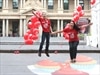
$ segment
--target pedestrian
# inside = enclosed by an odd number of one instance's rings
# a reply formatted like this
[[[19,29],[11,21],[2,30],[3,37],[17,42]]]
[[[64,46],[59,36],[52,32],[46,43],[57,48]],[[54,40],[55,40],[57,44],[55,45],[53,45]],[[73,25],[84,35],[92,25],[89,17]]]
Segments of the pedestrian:
[[[49,44],[50,38],[50,34],[52,31],[50,19],[48,19],[46,13],[44,12],[42,12],[42,16],[40,17],[39,17],[34,13],[34,9],[32,12],[39,20],[41,24],[42,28],[42,34],[41,41],[39,49],[38,56],[41,57],[42,50],[45,40],[46,40],[45,52],[46,56],[50,57],[48,56],[50,56],[49,53]]]
[[[53,34],[64,32],[67,33],[69,38],[68,37],[69,45],[69,49],[70,55],[71,63],[75,63],[76,61],[77,51],[77,47],[79,43],[79,39],[78,34],[80,31],[80,30],[89,26],[93,24],[91,23],[87,23],[89,24],[79,26],[75,24],[77,23],[73,22],[75,21],[71,21],[68,25],[68,27],[67,27],[62,30],[57,31],[50,33]]]

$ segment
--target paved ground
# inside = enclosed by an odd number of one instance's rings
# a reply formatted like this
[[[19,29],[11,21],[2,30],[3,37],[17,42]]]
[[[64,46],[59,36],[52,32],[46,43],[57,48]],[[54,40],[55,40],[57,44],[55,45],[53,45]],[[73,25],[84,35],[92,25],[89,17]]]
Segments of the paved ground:
[[[39,47],[39,45],[0,45],[0,52],[11,52],[15,50],[18,50],[22,52],[26,52],[27,53],[28,52],[33,53],[38,51]],[[95,47],[84,45],[79,45],[78,47],[78,51],[89,52],[100,52],[100,49]],[[61,51],[65,52],[69,50],[69,46],[67,45],[50,45],[49,48],[50,51],[56,51],[54,50]],[[43,47],[43,51],[45,48],[45,44]]]
[[[48,59],[59,62],[64,62],[69,59],[69,54],[67,53],[57,53],[59,54],[50,53],[50,57],[46,57],[43,53],[42,56],[43,57],[37,57],[39,56],[35,53],[22,53],[18,54],[10,53],[0,53],[0,75],[36,75],[32,73],[27,67],[29,65],[33,65],[37,63],[39,61],[44,59]],[[79,53],[77,54],[86,55],[95,59],[96,61],[97,59],[97,63],[100,64],[100,54],[98,53]]]
[[[38,51],[40,42],[40,39],[39,39],[36,41],[35,42],[33,45],[24,45],[24,41],[23,37],[18,38],[20,37],[9,37],[11,38],[5,37],[0,37],[0,52],[3,53],[7,53],[12,52],[16,50],[19,50],[20,52],[27,53],[33,53]],[[56,50],[60,52],[68,52],[69,48],[67,40],[66,40],[62,37],[59,37],[55,38],[51,38],[50,43],[50,47],[49,48],[51,52],[54,52]],[[94,52],[92,53],[96,52],[100,52],[100,48],[93,47],[91,46],[87,46],[85,41],[80,40],[79,46],[78,47],[78,51],[85,52]],[[44,47],[43,50],[45,47],[44,45]]]
[[[23,45],[24,41],[23,43],[23,38],[18,39],[20,38],[15,39],[17,38],[0,38],[0,75],[36,75],[32,73],[27,67],[27,66],[36,64],[37,62],[41,60],[48,59],[59,62],[64,62],[69,59],[69,55],[68,51],[69,53],[68,48],[69,48],[67,40],[66,42],[65,39],[61,38],[52,38],[51,41],[52,39],[50,46],[50,57],[46,57],[43,53],[42,56],[43,57],[38,57],[37,53],[39,46],[40,40],[38,40],[35,44],[31,45]],[[78,54],[81,54],[89,56],[95,59],[96,61],[97,59],[97,63],[100,64],[100,48],[93,47],[85,45],[85,44],[84,40],[83,42],[81,41],[80,45],[78,47]],[[16,50],[19,51],[19,54],[14,54],[17,52],[15,52]],[[55,55],[54,51],[58,51],[57,55],[56,53]]]

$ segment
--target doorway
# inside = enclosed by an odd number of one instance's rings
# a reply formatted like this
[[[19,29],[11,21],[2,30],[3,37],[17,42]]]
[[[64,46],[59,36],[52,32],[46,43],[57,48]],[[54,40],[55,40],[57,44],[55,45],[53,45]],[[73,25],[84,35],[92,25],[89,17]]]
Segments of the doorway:
[[[18,37],[19,35],[19,21],[12,21],[12,33],[13,37]]]

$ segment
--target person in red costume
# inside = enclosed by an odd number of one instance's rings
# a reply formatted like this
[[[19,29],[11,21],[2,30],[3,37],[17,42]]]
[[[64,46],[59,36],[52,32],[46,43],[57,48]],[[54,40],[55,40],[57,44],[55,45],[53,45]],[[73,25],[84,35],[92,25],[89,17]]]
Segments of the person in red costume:
[[[84,25],[79,26],[77,25],[76,24],[74,21],[71,21],[68,25],[68,27],[67,27],[62,30],[57,31],[50,33],[53,34],[64,32],[67,33],[69,38],[68,37],[69,44],[70,58],[72,63],[75,63],[76,62],[77,48],[77,47],[79,43],[79,39],[78,34],[80,31],[80,30],[89,26],[93,24],[91,23]]]
[[[42,16],[41,17],[37,16],[34,12],[34,9],[32,12],[39,20],[41,24],[42,28],[42,34],[41,41],[39,49],[38,56],[42,57],[41,56],[42,50],[44,43],[45,39],[46,40],[46,44],[45,51],[46,56],[50,57],[48,56],[50,56],[49,53],[49,44],[50,38],[50,34],[52,31],[50,19],[48,19],[46,13],[44,12],[42,12]]]

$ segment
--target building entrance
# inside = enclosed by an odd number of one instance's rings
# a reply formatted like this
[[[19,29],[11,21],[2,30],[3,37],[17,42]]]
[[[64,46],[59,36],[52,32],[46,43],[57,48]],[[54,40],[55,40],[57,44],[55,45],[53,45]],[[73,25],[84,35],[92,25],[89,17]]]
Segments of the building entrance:
[[[13,21],[12,24],[12,33],[13,37],[15,37],[19,36],[19,21]]]

